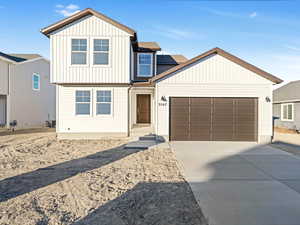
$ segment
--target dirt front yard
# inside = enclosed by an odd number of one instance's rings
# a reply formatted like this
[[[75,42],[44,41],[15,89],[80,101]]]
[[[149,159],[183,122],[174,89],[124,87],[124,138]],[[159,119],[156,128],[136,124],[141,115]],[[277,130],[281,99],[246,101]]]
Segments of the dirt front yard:
[[[197,204],[188,185],[180,173],[172,151],[166,147],[157,147],[146,150],[125,150],[122,146],[127,140],[70,141],[66,140],[62,141],[56,140],[55,133],[51,132],[39,132],[37,133],[30,133],[0,136],[0,225],[16,225],[71,224],[106,225],[110,224],[117,225],[145,225],[149,224],[162,225],[195,225],[206,224],[200,209]]]

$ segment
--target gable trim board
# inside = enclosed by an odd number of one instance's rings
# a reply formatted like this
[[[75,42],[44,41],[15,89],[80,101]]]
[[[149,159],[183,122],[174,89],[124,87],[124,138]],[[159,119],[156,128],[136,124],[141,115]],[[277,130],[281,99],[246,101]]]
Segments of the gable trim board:
[[[2,60],[9,63],[17,63],[14,61],[9,59],[2,56],[0,56],[0,60]]]
[[[42,33],[48,37],[52,34],[51,33],[63,27],[84,17],[89,15],[93,15],[114,26],[124,31],[135,38],[136,40],[136,32],[132,29],[110,18],[105,15],[94,10],[90,8],[81,11],[71,16],[57,22],[53,24],[42,29],[41,28],[41,33]]]
[[[291,103],[300,102],[300,99],[290,99],[292,100],[287,100],[277,101],[273,101],[273,104],[287,103]]]
[[[271,81],[276,84],[283,82],[281,79],[269,73],[268,73],[253,65],[248,63],[245,61],[225,51],[219,48],[214,48],[210,50],[185,62],[166,71],[150,79],[150,82],[156,82],[179,70],[184,69],[185,67],[194,63],[209,56],[216,54],[220,55],[233,62],[265,78]]]

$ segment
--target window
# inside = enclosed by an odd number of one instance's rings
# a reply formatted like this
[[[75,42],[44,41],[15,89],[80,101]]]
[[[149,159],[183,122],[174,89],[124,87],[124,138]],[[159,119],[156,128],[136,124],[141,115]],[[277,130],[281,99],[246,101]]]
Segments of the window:
[[[94,39],[94,53],[93,57],[94,61],[93,60],[94,65],[108,65],[109,63],[109,39]]]
[[[74,65],[83,65],[87,64],[87,39],[72,39],[72,47],[71,64]]]
[[[112,100],[111,95],[111,91],[109,90],[99,90],[101,91],[97,91],[97,93],[96,98],[97,96],[96,102],[97,100],[96,107],[96,114],[99,115],[110,115],[111,113],[111,102]]]
[[[281,120],[284,121],[293,121],[294,113],[294,107],[293,103],[289,103],[287,104],[282,104],[281,107]]]
[[[90,99],[91,101],[90,95],[90,91],[76,91],[76,115],[90,115]]]
[[[143,77],[151,77],[152,75],[152,53],[139,53],[138,56],[138,76]]]
[[[40,78],[39,74],[33,74],[32,79],[32,86],[33,90],[40,90]]]

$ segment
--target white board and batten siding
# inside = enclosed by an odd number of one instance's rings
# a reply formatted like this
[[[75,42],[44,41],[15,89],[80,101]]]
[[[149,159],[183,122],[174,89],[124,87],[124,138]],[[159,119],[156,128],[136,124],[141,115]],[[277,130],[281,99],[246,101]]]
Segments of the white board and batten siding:
[[[7,95],[8,93],[8,75],[9,67],[9,63],[8,63],[4,61],[0,60],[0,95]]]
[[[168,77],[161,80],[157,83],[157,88],[156,92],[157,102],[159,103],[162,96],[166,97],[169,103],[169,97],[257,97],[259,101],[258,110],[258,126],[259,142],[265,142],[269,141],[272,134],[272,103],[266,101],[266,97],[269,97],[272,101],[272,82],[241,66],[219,55],[213,55],[197,62],[181,70],[169,75]],[[156,131],[158,135],[168,136],[169,132],[169,104],[166,105],[161,104],[157,108],[157,118]]]
[[[111,136],[114,133],[120,136],[126,136],[128,133],[128,87],[108,87],[68,86],[58,85],[57,88],[58,100],[57,104],[59,109],[57,129],[57,133],[93,133]],[[97,90],[110,90],[112,94],[112,98],[111,115],[96,115],[96,98],[95,94]],[[76,90],[87,90],[91,91],[91,102],[90,115],[76,115],[76,107],[75,102]],[[81,136],[82,139],[85,136]]]
[[[58,30],[51,34],[50,38],[51,48],[51,82],[56,83],[130,83],[130,35],[124,31],[94,16],[87,16]],[[71,65],[71,38],[86,38],[88,43],[87,65]],[[109,39],[110,44],[109,48],[109,65],[93,65],[93,39]]]

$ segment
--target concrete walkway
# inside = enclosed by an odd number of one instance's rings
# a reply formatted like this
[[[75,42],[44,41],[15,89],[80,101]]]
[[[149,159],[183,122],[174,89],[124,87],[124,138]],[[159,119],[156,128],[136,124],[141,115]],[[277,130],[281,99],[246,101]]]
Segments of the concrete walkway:
[[[259,146],[254,143],[236,142],[171,142],[171,146],[174,151],[179,162],[183,167],[183,171],[201,208],[210,225],[300,225],[300,158],[291,154],[269,146]]]

